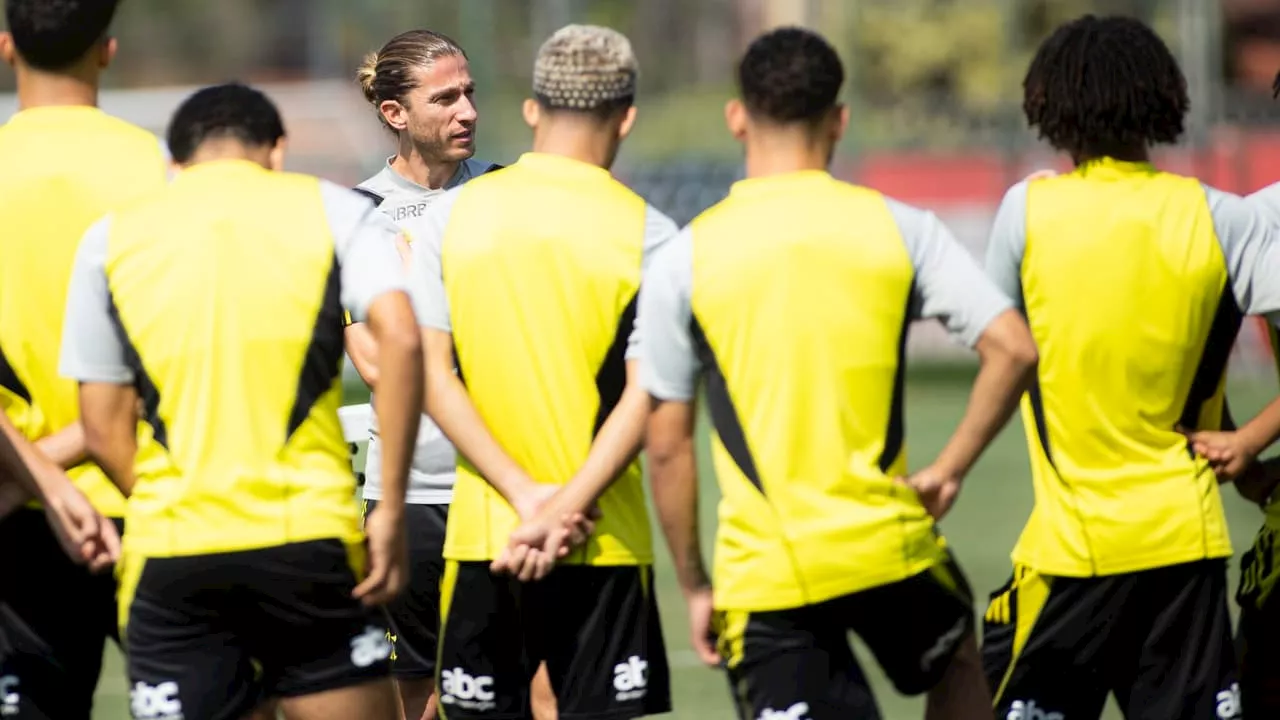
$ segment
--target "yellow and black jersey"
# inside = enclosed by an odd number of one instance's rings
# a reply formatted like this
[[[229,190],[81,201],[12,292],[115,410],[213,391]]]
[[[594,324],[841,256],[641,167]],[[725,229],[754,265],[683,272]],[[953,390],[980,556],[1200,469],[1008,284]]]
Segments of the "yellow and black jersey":
[[[657,253],[641,295],[641,374],[649,394],[663,401],[692,402],[698,381],[703,381],[713,429],[712,454],[721,494],[714,566],[715,602],[721,609],[763,611],[810,605],[916,576],[946,560],[944,544],[914,491],[894,479],[908,472],[903,415],[904,352],[909,322],[920,317],[942,317],[958,340],[972,346],[992,320],[1011,306],[934,215],[888,199],[876,192],[835,180],[826,172],[809,171],[745,180]]]
[[[620,397],[625,384],[625,360],[631,353],[636,298],[647,250],[674,234],[675,226],[602,168],[559,156],[529,153],[507,168],[480,176],[435,202],[414,229],[412,280],[420,323],[452,333],[461,377],[482,419],[506,452],[538,482],[564,484],[579,470],[601,425]],[[572,564],[631,565],[652,562],[651,538],[639,463],[633,461],[598,501],[603,515],[590,542],[563,562]],[[460,457],[444,557],[461,561],[491,560],[506,544],[518,521],[516,513],[464,458]]]
[[[164,149],[156,136],[89,106],[53,106],[21,110],[0,128],[0,225],[4,228],[0,235],[0,407],[29,439],[36,440],[62,430],[79,419],[76,382],[58,376],[57,368],[66,296],[76,248],[87,229],[109,211],[140,196],[159,190],[165,184],[168,162]],[[99,510],[110,517],[124,516],[124,499],[97,466],[86,462],[68,473]]]
[[[1113,575],[1232,554],[1216,477],[1205,461],[1193,455],[1179,429],[1218,429],[1222,420],[1225,366],[1243,315],[1280,310],[1280,250],[1275,229],[1249,203],[1188,178],[1162,172],[1147,164],[1101,159],[1083,165],[1070,174],[1021,183],[1009,191],[998,214],[988,250],[988,273],[1024,308],[1040,354],[1037,382],[1022,403],[1036,500],[1031,516],[1013,554],[1014,562],[1051,576]]]
[[[357,544],[361,537],[349,457],[337,413],[341,400],[342,310],[345,305],[359,321],[375,297],[404,288],[402,265],[394,246],[397,228],[359,195],[312,177],[273,172],[249,161],[225,160],[199,164],[181,172],[167,188],[108,216],[88,231],[79,252],[68,298],[61,372],[78,382],[135,384],[145,407],[146,442],[140,444],[136,467],[137,482],[128,504],[126,550],[150,557],[219,553],[329,538]]]

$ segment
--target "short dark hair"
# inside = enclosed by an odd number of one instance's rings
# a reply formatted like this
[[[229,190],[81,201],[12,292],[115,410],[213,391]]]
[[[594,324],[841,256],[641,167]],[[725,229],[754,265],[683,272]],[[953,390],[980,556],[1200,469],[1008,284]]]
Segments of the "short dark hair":
[[[26,63],[38,69],[49,71],[63,70],[80,60],[98,43],[104,39],[117,8],[118,0],[5,0],[5,14],[8,28],[18,52]]]
[[[784,27],[764,34],[752,42],[738,65],[738,82],[743,102],[752,115],[780,123],[815,122],[836,106],[845,78],[843,65],[835,49],[821,36],[811,31],[795,27]]]
[[[1185,77],[1168,47],[1150,27],[1133,18],[1086,15],[1059,27],[1039,48],[1025,75],[1023,108],[1029,125],[1054,147],[1077,156],[1090,151],[1175,143],[1184,131],[1184,123],[1190,105]]]
[[[191,95],[175,112],[168,128],[167,141],[172,158],[179,163],[188,162],[204,142],[217,138],[233,138],[251,147],[274,146],[285,134],[283,122],[275,105],[265,94],[251,87],[236,82],[204,88]]]

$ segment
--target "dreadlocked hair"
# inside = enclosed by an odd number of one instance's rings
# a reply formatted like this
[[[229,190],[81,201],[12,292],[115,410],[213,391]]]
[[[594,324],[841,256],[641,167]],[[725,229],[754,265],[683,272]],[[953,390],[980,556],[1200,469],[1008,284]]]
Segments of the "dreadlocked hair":
[[[1039,48],[1024,79],[1024,112],[1030,126],[1055,148],[1077,157],[1087,152],[1175,143],[1184,131],[1185,118],[1190,105],[1185,77],[1167,46],[1149,27],[1134,18],[1084,16],[1059,27]]]

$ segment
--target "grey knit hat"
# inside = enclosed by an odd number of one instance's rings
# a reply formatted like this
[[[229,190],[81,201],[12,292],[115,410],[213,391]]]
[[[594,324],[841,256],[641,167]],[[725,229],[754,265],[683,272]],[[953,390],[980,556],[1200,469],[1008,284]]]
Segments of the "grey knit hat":
[[[555,33],[541,46],[534,65],[533,90],[536,97],[548,107],[573,110],[592,110],[608,103],[634,97],[636,90],[638,67],[630,42],[623,34],[605,27],[586,25],[568,25]]]

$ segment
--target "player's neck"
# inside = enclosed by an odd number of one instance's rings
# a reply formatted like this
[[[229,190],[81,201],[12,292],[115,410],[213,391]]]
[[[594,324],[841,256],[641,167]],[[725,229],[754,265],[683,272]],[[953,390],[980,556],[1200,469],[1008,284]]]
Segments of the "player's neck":
[[[770,133],[749,137],[746,142],[745,172],[748,178],[759,178],[805,171],[827,171],[832,157],[832,145],[828,142],[820,142],[806,134],[781,133],[777,134]]]
[[[1075,165],[1080,166],[1096,160],[1107,158],[1123,162],[1140,163],[1150,163],[1150,154],[1148,148],[1144,145],[1117,146],[1105,145],[1088,148],[1073,158]]]
[[[410,140],[406,139],[401,141],[396,157],[391,162],[391,169],[404,178],[423,187],[435,190],[443,188],[456,175],[460,162],[446,161],[437,162],[427,159]]]
[[[610,169],[616,156],[618,146],[616,135],[592,130],[566,128],[546,128],[535,133],[532,151],[536,153],[560,156],[606,169]]]
[[[20,110],[54,106],[80,106],[97,107],[99,90],[97,72],[86,71],[62,73],[50,73],[19,65],[17,69],[17,92],[18,106]]]

